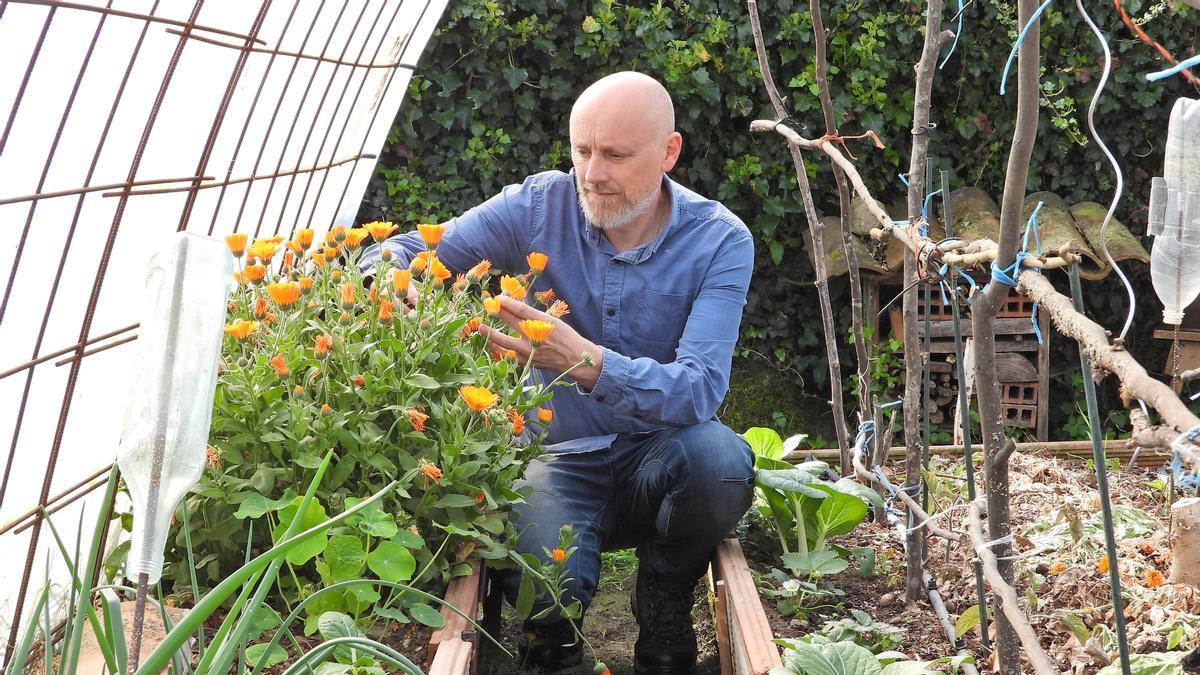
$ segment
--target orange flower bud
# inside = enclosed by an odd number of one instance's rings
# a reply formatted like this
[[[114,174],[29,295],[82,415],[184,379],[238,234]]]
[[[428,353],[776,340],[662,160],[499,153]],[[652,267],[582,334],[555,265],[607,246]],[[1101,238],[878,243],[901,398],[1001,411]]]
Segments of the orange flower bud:
[[[392,286],[398,294],[406,294],[412,277],[412,272],[408,269],[394,269],[390,271]]]
[[[433,249],[437,247],[445,231],[445,225],[439,224],[418,224],[417,228],[424,242],[429,249]]]
[[[507,415],[511,423],[511,432],[514,436],[518,436],[524,432],[524,418],[517,410],[509,410]]]
[[[428,273],[440,282],[446,281],[451,275],[451,273],[440,260],[435,257],[431,257],[429,264]]]
[[[467,278],[474,283],[479,283],[487,276],[491,268],[491,264],[489,260],[482,260],[470,269],[466,274]]]
[[[297,282],[302,292],[306,293],[312,289],[314,282],[311,277],[301,277]]]
[[[409,268],[413,274],[422,274],[427,267],[430,259],[430,251],[423,251],[414,257],[410,263]]]
[[[343,242],[347,237],[347,229],[343,226],[335,226],[330,232],[330,236],[332,237],[333,241],[339,244]]]
[[[253,312],[255,317],[261,319],[265,317],[268,311],[267,299],[263,297],[258,297],[255,301]]]
[[[312,245],[314,238],[314,230],[309,228],[305,228],[297,231],[295,236],[295,240],[303,249],[307,249]]]
[[[555,300],[555,293],[552,289],[548,289],[545,291],[535,293],[535,298],[541,305],[549,305]]]
[[[379,309],[378,318],[381,322],[387,322],[393,320],[393,304],[390,300],[381,300]]]
[[[247,242],[248,235],[245,233],[233,233],[225,237],[225,242],[235,257],[239,258],[244,254]]]
[[[341,285],[340,288],[340,294],[341,304],[343,308],[348,309],[353,307],[355,302],[355,284],[347,282]]]
[[[327,403],[322,403],[320,410],[322,414],[328,414],[332,413],[332,407]]]
[[[539,407],[537,411],[537,415],[540,422],[544,424],[549,424],[553,418],[553,410],[550,408]]]
[[[365,377],[361,374],[357,374],[353,379],[353,383],[356,388],[361,388],[365,386]]]
[[[332,338],[325,335],[318,335],[315,339],[313,350],[315,356],[319,358],[326,356],[332,344]]]
[[[426,423],[430,416],[426,414],[419,409],[414,408],[407,411],[408,418],[415,431],[420,432],[424,432]]]
[[[278,376],[282,378],[288,376],[290,373],[284,356],[281,352],[270,360],[270,364],[273,368]]]
[[[300,395],[304,393],[304,389],[302,385],[296,385],[293,389],[293,394],[296,395]]]
[[[547,309],[547,314],[556,318],[560,318],[570,313],[568,305],[565,301],[557,300]]]
[[[560,566],[564,564],[566,559],[566,554],[564,550],[560,548],[556,548],[551,551],[552,555],[553,563]]]
[[[442,470],[434,464],[427,462],[429,461],[422,460],[420,467],[420,471],[429,479],[436,483],[440,484],[440,479],[442,478],[443,474]]]
[[[538,252],[532,252],[527,257],[527,261],[530,267],[530,271],[534,273],[540,273],[544,270],[548,261],[548,257],[546,254]]]

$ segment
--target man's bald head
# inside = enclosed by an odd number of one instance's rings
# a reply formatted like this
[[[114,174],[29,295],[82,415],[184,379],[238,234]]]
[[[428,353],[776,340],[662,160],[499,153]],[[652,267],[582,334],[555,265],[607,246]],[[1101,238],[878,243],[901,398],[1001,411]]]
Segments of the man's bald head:
[[[625,117],[636,116],[645,130],[651,133],[653,138],[663,137],[675,131],[675,117],[671,98],[665,87],[652,77],[633,71],[623,71],[606,76],[592,84],[577,98],[571,113],[572,119],[581,114],[620,114]]]

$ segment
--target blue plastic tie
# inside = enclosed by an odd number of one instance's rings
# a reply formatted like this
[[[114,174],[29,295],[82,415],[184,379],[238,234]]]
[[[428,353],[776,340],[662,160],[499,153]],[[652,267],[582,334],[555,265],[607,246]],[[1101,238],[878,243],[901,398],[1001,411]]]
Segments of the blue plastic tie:
[[[934,197],[943,191],[939,189],[928,194],[925,199],[922,208],[922,217],[927,219],[929,206],[932,199]]]
[[[1168,69],[1156,72],[1150,73],[1145,76],[1146,80],[1153,82],[1158,81],[1179,73],[1187,69],[1200,64],[1200,53],[1179,63]]]
[[[887,409],[899,406],[904,402],[901,400],[897,400],[895,401],[889,402],[881,405],[880,408],[883,409]]]
[[[902,174],[898,174],[898,177],[903,184],[906,188],[909,187],[909,182],[906,177]]]
[[[962,0],[958,0],[957,5],[957,25],[953,42],[950,49],[938,67],[940,71],[946,64],[954,52],[963,28],[963,22],[964,4]]]
[[[1195,400],[1200,399],[1200,391],[1199,391],[1192,395],[1191,394],[1190,400],[1195,401]]]
[[[1022,244],[1022,248],[1017,254],[1013,263],[1007,267],[999,268],[994,260],[991,265],[991,280],[1004,285],[1015,287],[1017,283],[1016,278],[1019,273],[1024,260],[1032,255],[1029,251],[1029,239],[1031,232],[1034,237],[1036,254],[1041,252],[1040,237],[1037,226],[1037,216],[1045,202],[1039,201],[1028,220],[1025,227]],[[1043,343],[1043,337],[1037,322],[1037,303],[1035,302],[1031,316],[1035,334],[1040,345]]]
[[[1000,89],[1000,94],[1005,96],[1006,88],[1006,82],[1011,65],[1019,50],[1020,46],[1027,34],[1029,30],[1038,20],[1040,16],[1053,0],[1047,0],[1036,9],[1020,33],[1011,51],[1004,68]]]

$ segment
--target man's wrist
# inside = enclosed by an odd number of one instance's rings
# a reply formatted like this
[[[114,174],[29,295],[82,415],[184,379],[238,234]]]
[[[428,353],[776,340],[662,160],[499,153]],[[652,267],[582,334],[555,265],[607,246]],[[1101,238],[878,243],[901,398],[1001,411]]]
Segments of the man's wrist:
[[[597,345],[589,342],[580,355],[580,363],[570,371],[569,376],[574,379],[578,386],[589,391],[593,389],[601,374],[603,366],[603,349]]]

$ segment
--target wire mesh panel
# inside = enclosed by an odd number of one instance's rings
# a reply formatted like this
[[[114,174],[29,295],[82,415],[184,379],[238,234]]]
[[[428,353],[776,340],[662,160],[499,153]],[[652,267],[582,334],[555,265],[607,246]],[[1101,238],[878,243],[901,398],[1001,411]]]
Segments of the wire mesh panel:
[[[447,0],[263,0],[215,2],[0,0],[0,224],[6,244],[0,247],[0,452],[4,466],[0,481],[0,641],[6,664],[28,599],[43,586],[48,537],[39,509],[50,509],[57,529],[73,534],[84,510],[89,523],[106,505],[88,503],[87,494],[105,480],[119,441],[130,372],[138,367],[126,345],[136,338],[148,254],[177,230],[219,236],[236,231],[261,236],[350,224],[419,56],[443,11]],[[66,570],[57,554],[51,556],[50,578],[62,584]]]

